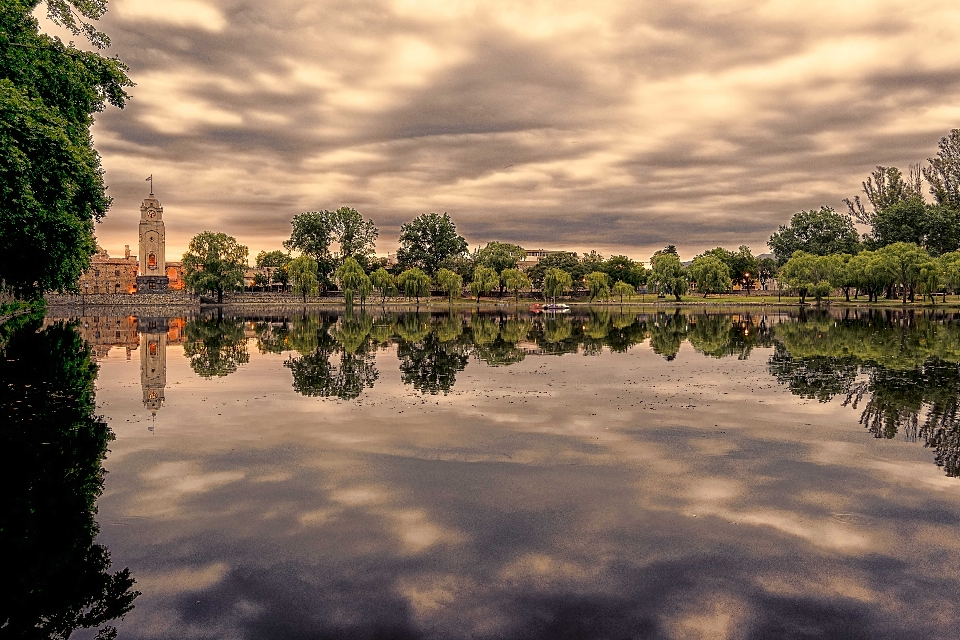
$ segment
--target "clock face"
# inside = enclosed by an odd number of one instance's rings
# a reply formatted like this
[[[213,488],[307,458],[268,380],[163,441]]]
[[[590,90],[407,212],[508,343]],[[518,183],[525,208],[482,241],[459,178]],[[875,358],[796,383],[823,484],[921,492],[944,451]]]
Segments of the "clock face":
[[[157,213],[156,210],[152,209],[148,209],[147,213],[147,217],[152,219],[156,217]]]

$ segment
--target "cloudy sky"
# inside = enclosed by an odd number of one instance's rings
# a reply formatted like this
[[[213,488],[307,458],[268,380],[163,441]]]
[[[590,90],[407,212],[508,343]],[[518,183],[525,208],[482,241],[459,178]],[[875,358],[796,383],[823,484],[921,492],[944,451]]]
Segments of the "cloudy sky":
[[[103,112],[93,130],[115,205],[97,235],[112,254],[135,242],[140,200],[147,194],[144,178],[153,173],[168,229],[168,260],[180,255],[192,235],[203,230],[226,231],[256,251],[277,248],[289,234],[291,218],[300,211],[351,206],[375,221],[382,233],[377,252],[394,251],[400,225],[423,212],[449,212],[472,247],[496,239],[534,248],[596,249],[643,259],[668,242],[678,245],[684,258],[718,245],[734,248],[744,242],[761,253],[771,232],[799,209],[842,205],[876,164],[906,166],[935,154],[938,139],[960,123],[960,14],[954,1],[620,1],[296,0],[113,0],[101,24],[137,85],[128,108]]]

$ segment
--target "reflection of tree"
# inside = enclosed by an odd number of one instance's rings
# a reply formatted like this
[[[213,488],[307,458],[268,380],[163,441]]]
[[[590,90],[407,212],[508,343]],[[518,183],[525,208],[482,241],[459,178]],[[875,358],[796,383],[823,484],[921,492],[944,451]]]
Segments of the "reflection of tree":
[[[837,395],[845,395],[844,404],[857,408],[863,404],[860,423],[877,438],[892,438],[901,432],[909,439],[922,439],[927,446],[935,449],[935,461],[951,476],[960,476],[960,367],[957,348],[960,327],[925,316],[870,313],[863,316],[838,320],[823,316],[810,318],[803,322],[778,324],[775,332],[779,342],[770,361],[770,372],[796,394],[826,402]]]
[[[127,569],[110,574],[110,555],[106,548],[94,542],[99,529],[95,519],[96,501],[103,489],[102,461],[113,434],[106,423],[95,415],[94,381],[97,373],[86,346],[74,331],[59,324],[37,333],[38,321],[10,334],[0,354],[0,444],[8,454],[0,472],[5,500],[0,516],[0,545],[4,549],[0,569],[6,595],[0,601],[0,636],[23,638],[67,638],[74,629],[98,627],[129,612],[138,593],[132,590],[134,582]],[[103,627],[96,638],[110,638],[116,635],[111,627]]]
[[[191,369],[201,377],[223,377],[235,372],[239,365],[248,363],[249,357],[242,319],[225,319],[219,314],[215,317],[201,317],[188,321],[185,326],[184,355],[189,358]]]
[[[694,349],[708,356],[719,358],[736,355],[741,360],[746,359],[755,346],[769,346],[771,342],[770,334],[764,321],[755,325],[751,316],[737,316],[726,314],[701,314],[692,317],[688,322],[689,328],[687,338]]]
[[[442,321],[432,327],[428,321],[429,317],[416,314],[403,314],[397,325],[398,344],[397,353],[400,363],[401,378],[404,384],[409,384],[422,393],[448,393],[455,383],[457,373],[464,370],[468,361],[467,348],[469,341],[462,336],[462,324],[458,330],[459,319]],[[449,339],[442,341],[441,336]]]
[[[659,311],[648,325],[651,347],[654,352],[665,357],[669,361],[675,358],[684,339],[687,331],[686,322],[686,317],[677,310],[674,314],[667,314]]]
[[[530,331],[532,325],[529,321],[517,319],[500,320],[480,316],[475,318],[472,324],[474,340],[475,353],[478,358],[490,366],[504,366],[517,363],[523,360],[526,355],[523,350],[517,347],[516,343],[524,339]]]
[[[294,322],[295,343],[302,356],[289,358],[283,365],[292,371],[294,390],[301,395],[317,397],[334,397],[342,399],[353,399],[359,396],[365,388],[372,388],[380,375],[375,363],[375,347],[369,335],[374,323],[365,312],[357,316],[348,314],[335,323],[333,319],[314,316],[303,316]],[[331,362],[331,357],[339,355],[338,363]]]
[[[290,349],[289,342],[289,334],[290,328],[288,322],[286,320],[279,322],[275,322],[261,321],[256,324],[257,342],[257,348],[260,353],[269,353],[278,354]]]

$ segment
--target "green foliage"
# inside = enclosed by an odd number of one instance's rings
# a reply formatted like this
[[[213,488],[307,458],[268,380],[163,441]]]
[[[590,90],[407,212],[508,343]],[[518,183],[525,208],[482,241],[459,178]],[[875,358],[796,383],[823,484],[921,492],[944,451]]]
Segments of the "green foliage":
[[[616,282],[613,286],[611,291],[613,296],[618,296],[622,305],[623,299],[625,296],[628,300],[636,294],[636,289],[630,284],[622,280]]]
[[[282,244],[289,250],[297,250],[315,260],[318,268],[317,276],[324,289],[330,284],[330,277],[347,258],[354,258],[361,266],[369,264],[374,252],[378,231],[371,220],[364,220],[357,210],[347,207],[342,207],[334,211],[323,210],[306,212],[296,215],[292,220],[292,232],[290,238]],[[333,242],[338,245],[339,251],[333,253],[332,248]]]
[[[825,206],[817,210],[801,211],[793,215],[788,226],[780,226],[777,232],[772,235],[767,243],[782,266],[797,250],[819,256],[843,253],[857,253],[859,242],[858,234],[849,216],[836,213],[834,209]]]
[[[621,281],[631,285],[632,287],[636,288],[646,283],[647,272],[642,264],[622,255],[612,256],[605,261],[599,269],[609,276],[611,282],[615,283]]]
[[[114,434],[107,423],[96,414],[95,381],[98,373],[88,347],[72,327],[59,323],[41,330],[42,318],[35,317],[13,330],[7,323],[0,330],[7,333],[0,342],[0,445],[7,456],[0,470],[4,499],[0,517],[4,597],[0,603],[0,636],[12,638],[68,638],[76,629],[101,627],[98,638],[112,637],[116,630],[102,625],[129,612],[137,595],[129,569],[112,572],[109,549],[97,542],[96,503],[104,488],[103,462]]]
[[[449,299],[449,303],[452,304],[454,296],[459,296],[463,288],[463,280],[461,276],[453,271],[445,268],[440,268],[435,277],[435,281],[440,289],[447,292]]]
[[[960,129],[952,129],[948,136],[942,137],[939,142],[939,150],[936,157],[928,159],[929,165],[922,173],[930,185],[930,191],[934,198],[936,204],[945,206],[955,210],[960,209]]]
[[[466,254],[468,246],[464,238],[457,234],[455,225],[447,213],[441,215],[432,213],[420,215],[412,221],[401,226],[397,259],[402,268],[418,268],[430,275],[435,274],[447,259]]]
[[[255,263],[258,268],[270,267],[279,268],[286,266],[292,259],[289,253],[278,250],[274,250],[269,252],[265,251],[260,251],[256,257]]]
[[[371,285],[381,296],[382,304],[387,296],[397,294],[397,289],[395,279],[393,275],[388,272],[385,268],[381,267],[370,274]]]
[[[828,296],[832,288],[831,281],[834,277],[835,271],[841,266],[835,256],[819,256],[801,251],[797,251],[781,268],[781,278],[788,288],[796,291],[800,297],[800,303],[804,304],[807,295],[814,295],[819,305],[823,297]]]
[[[511,269],[505,269],[501,274],[500,280],[503,286],[514,294],[515,298],[515,302],[519,302],[519,292],[532,289],[532,281],[526,274],[518,269],[513,268]]]
[[[506,269],[516,269],[519,262],[523,261],[526,256],[526,251],[520,246],[513,244],[493,241],[489,243],[484,247],[478,251],[475,261],[475,265],[480,266],[484,266],[492,269],[499,275]]]
[[[882,259],[892,275],[894,282],[899,283],[902,288],[903,302],[906,303],[908,294],[912,295],[914,290],[921,280],[921,266],[930,260],[929,254],[916,244],[899,242],[884,247],[877,251],[877,255]]]
[[[479,303],[481,294],[487,294],[500,283],[500,279],[496,271],[489,267],[483,266],[479,266],[474,270],[473,279],[469,286],[472,294],[477,296],[477,302]]]
[[[224,319],[220,313],[213,317],[200,317],[189,320],[185,326],[184,355],[188,358],[192,370],[201,377],[224,377],[236,371],[239,365],[249,363],[246,339],[243,328],[243,321],[238,319]]]
[[[714,254],[711,252],[695,258],[689,268],[690,279],[696,283],[698,291],[703,293],[704,299],[710,293],[719,293],[728,291],[732,286],[729,266]]]
[[[421,269],[415,267],[405,270],[397,279],[397,284],[407,298],[415,297],[418,304],[420,297],[430,295],[431,278]]]
[[[356,259],[352,257],[347,257],[336,272],[335,276],[340,288],[344,293],[346,306],[352,305],[353,299],[355,294],[361,294],[363,300],[371,290],[372,283]]]
[[[544,287],[545,276],[548,270],[556,268],[567,272],[573,280],[575,273],[577,278],[581,278],[584,275],[580,261],[576,253],[568,252],[557,252],[559,253],[550,254],[540,259],[534,266],[527,270],[527,273],[535,287],[543,289]]]
[[[567,272],[559,268],[554,267],[545,272],[543,282],[543,293],[548,298],[552,298],[555,302],[557,297],[563,295],[565,291],[572,288],[573,282],[571,275]]]
[[[669,251],[658,251],[651,258],[651,272],[647,282],[653,285],[660,295],[674,295],[677,301],[681,300],[682,294],[686,293],[688,286],[688,280],[686,271],[683,267],[677,254]]]
[[[878,166],[862,184],[863,190],[873,210],[868,211],[857,195],[853,200],[845,199],[851,218],[863,224],[870,226],[874,226],[874,216],[879,212],[892,206],[911,200],[922,200],[919,172],[912,170],[909,180],[905,180],[899,168]]]
[[[20,296],[35,297],[48,290],[72,290],[96,250],[93,222],[102,220],[112,201],[105,193],[100,157],[94,149],[90,130],[95,114],[103,110],[108,103],[122,109],[129,97],[125,90],[132,85],[120,60],[81,50],[40,33],[39,24],[32,14],[39,1],[9,0],[0,11],[0,201],[0,285]],[[106,37],[82,21],[83,17],[94,20],[103,14],[104,4],[95,0],[48,1],[48,14],[65,27],[86,34],[97,45],[106,45]]]
[[[202,232],[191,239],[188,250],[183,257],[184,280],[187,287],[197,293],[208,292],[218,294],[218,302],[222,302],[223,291],[242,290],[244,274],[247,266],[248,251],[247,247],[239,244],[236,239],[223,233]]]
[[[757,278],[762,288],[766,287],[768,282],[775,280],[779,266],[776,259],[767,257],[765,258],[759,258],[757,261]]]
[[[287,267],[293,293],[301,295],[305,303],[307,296],[316,296],[319,292],[318,266],[315,260],[308,256],[304,255],[292,260]]]
[[[609,276],[605,273],[600,271],[595,271],[587,274],[584,278],[584,281],[590,294],[590,299],[591,303],[595,299],[608,300],[610,296]]]

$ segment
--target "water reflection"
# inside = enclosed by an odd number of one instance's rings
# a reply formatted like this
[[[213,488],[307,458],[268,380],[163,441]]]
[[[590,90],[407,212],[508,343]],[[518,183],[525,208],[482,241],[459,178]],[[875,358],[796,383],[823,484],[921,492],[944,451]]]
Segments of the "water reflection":
[[[874,437],[891,439],[902,433],[907,440],[919,440],[935,451],[935,461],[949,476],[960,477],[960,326],[950,316],[874,311],[837,317],[826,314],[802,317],[796,322],[779,324],[776,328],[777,347],[770,361],[770,372],[796,395],[826,402],[840,395],[844,404],[856,409],[862,407],[860,422]]]
[[[189,359],[191,369],[201,377],[223,377],[235,372],[239,365],[247,363],[249,358],[243,320],[233,318],[224,318],[221,312],[211,316],[201,316],[186,322],[185,330],[184,355]]]
[[[114,434],[105,422],[95,414],[94,383],[98,371],[88,347],[74,328],[55,322],[41,329],[41,318],[13,321],[0,328],[0,447],[6,454],[0,475],[5,499],[0,514],[0,546],[3,550],[2,569],[5,597],[0,600],[0,638],[67,638],[75,629],[100,627],[97,639],[115,638],[115,629],[104,625],[130,611],[137,596],[129,570],[111,572],[109,550],[95,542],[99,529],[95,518],[97,500],[103,490],[104,472],[101,465]]]

